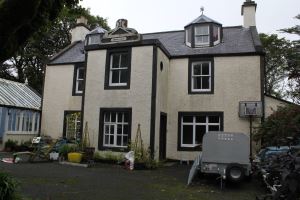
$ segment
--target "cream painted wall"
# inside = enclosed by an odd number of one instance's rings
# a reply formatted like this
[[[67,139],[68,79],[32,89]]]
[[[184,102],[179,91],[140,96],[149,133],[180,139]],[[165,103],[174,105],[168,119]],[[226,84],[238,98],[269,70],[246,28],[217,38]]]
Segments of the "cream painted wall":
[[[168,90],[168,118],[167,149],[167,157],[173,159],[194,159],[198,152],[182,151],[177,151],[178,117],[178,112],[183,111],[206,112],[220,111],[224,112],[224,131],[233,132],[242,132],[249,133],[249,120],[240,119],[238,115],[238,109],[239,101],[261,101],[260,80],[260,56],[240,56],[238,57],[214,57],[214,94],[198,94],[188,95],[188,59],[174,59],[170,61],[170,66]]]
[[[243,14],[244,12],[243,18],[244,26],[245,28],[249,28],[251,26],[256,26],[256,22],[255,15],[256,15],[255,6],[244,6],[243,9],[244,9]]]
[[[134,140],[138,125],[141,124],[141,128],[142,136],[145,146],[149,146],[150,136],[151,99],[152,69],[153,46],[145,46],[143,47],[132,47],[131,74],[130,89],[120,90],[104,90],[106,50],[89,51],[88,56],[88,62],[86,77],[86,81],[84,117],[84,122],[88,121],[91,145],[98,148],[99,120],[100,108],[127,107],[132,107],[132,124],[131,139]]]
[[[155,145],[154,149],[155,153],[155,158],[158,158],[159,154],[159,147],[160,127],[160,112],[162,112],[167,113],[168,99],[168,80],[169,72],[170,62],[167,56],[162,52],[160,48],[157,48],[157,79],[156,106],[155,137]],[[161,62],[163,64],[163,68],[161,71]]]
[[[278,106],[282,106],[283,107],[288,105],[288,103],[283,101],[277,100],[277,99],[266,96],[264,96],[265,100],[265,116],[266,118],[272,114],[272,113],[278,109]]]
[[[49,135],[54,138],[62,137],[63,133],[63,128],[64,110],[81,110],[81,96],[72,96],[73,83],[74,65],[58,65],[56,66],[47,66],[46,71],[44,90],[43,102],[42,115],[41,134]]]

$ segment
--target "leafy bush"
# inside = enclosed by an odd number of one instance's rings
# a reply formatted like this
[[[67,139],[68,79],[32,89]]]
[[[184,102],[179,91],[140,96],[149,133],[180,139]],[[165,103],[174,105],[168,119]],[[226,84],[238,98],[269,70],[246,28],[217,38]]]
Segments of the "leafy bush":
[[[16,180],[11,177],[11,176],[6,173],[0,173],[0,200],[12,200],[16,199],[16,191],[18,184]]]
[[[289,105],[285,107],[278,107],[278,110],[276,111],[271,115],[267,118],[265,120],[258,129],[254,136],[254,140],[258,141],[259,140],[263,141],[262,142],[262,146],[273,145],[286,145],[286,137],[289,137],[300,138],[300,106],[296,105]]]
[[[118,162],[122,161],[124,156],[122,154],[118,154],[114,153],[111,151],[104,151],[102,152],[96,152],[94,153],[94,157],[93,157],[95,161],[105,162],[118,163]]]
[[[78,150],[78,145],[74,144],[66,144],[62,146],[59,150],[59,154],[66,159],[67,159],[67,157],[68,153],[73,152],[77,152]]]
[[[14,151],[15,150],[18,143],[17,141],[14,141],[10,139],[8,139],[5,143],[5,148],[7,151],[11,150],[9,151]]]

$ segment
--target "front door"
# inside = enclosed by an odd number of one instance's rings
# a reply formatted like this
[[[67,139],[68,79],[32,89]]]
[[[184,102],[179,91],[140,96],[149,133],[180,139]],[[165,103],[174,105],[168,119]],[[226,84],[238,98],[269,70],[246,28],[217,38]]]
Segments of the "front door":
[[[166,144],[167,128],[167,114],[165,113],[161,113],[160,116],[160,129],[159,146],[159,159],[161,160],[165,160],[166,158]]]

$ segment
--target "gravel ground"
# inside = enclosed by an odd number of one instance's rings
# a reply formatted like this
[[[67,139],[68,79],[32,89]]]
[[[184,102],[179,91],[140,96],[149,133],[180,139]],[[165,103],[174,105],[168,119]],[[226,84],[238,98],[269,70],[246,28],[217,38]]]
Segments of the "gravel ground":
[[[0,162],[0,171],[8,172],[20,182],[19,193],[24,199],[28,200],[32,199],[49,200],[69,199],[72,200],[93,200],[97,199],[106,200],[117,200],[121,199],[138,200],[191,200],[195,199],[208,200],[230,200],[234,199],[249,200],[254,200],[256,195],[262,193],[261,185],[254,181],[236,185],[228,185],[224,190],[220,190],[218,181],[211,177],[198,180],[190,187],[186,186],[187,177],[191,166],[182,165],[175,163],[171,166],[167,167],[162,167],[155,170],[138,170],[130,171],[126,170],[121,166],[97,163],[94,167],[88,168],[77,167],[58,164],[57,162],[49,163],[40,162],[38,163],[27,163],[9,164]],[[6,154],[1,153],[0,158],[7,157]]]

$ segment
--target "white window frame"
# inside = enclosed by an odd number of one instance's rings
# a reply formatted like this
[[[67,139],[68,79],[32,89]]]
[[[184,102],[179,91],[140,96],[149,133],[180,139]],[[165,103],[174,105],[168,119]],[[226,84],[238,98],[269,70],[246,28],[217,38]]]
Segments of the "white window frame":
[[[104,113],[103,122],[103,147],[113,147],[122,148],[126,148],[129,146],[127,145],[123,145],[124,139],[123,141],[124,136],[127,137],[127,143],[129,140],[129,133],[125,134],[124,133],[124,125],[126,125],[129,127],[129,122],[125,122],[124,119],[125,112],[120,112],[108,111]],[[121,145],[117,145],[117,136],[122,136]],[[117,133],[118,124],[122,126],[122,133],[120,134]],[[116,113],[115,118],[116,116],[115,122],[112,122],[112,114],[110,113]],[[120,122],[118,122],[118,117],[121,113],[122,115],[122,121]],[[114,140],[112,145],[111,143],[110,145],[110,136],[112,135]],[[108,136],[108,144],[105,143],[105,136]],[[115,127],[113,133],[111,133],[111,126]],[[109,121],[105,121],[106,119],[106,115],[109,115]],[[106,126],[108,126],[108,133],[106,133]],[[129,128],[128,129],[129,132]]]
[[[121,73],[119,73],[119,79],[119,83],[113,83],[112,81],[112,77],[113,71],[118,71],[116,70],[120,71],[127,70],[127,72],[128,74],[129,66],[121,66],[122,57],[124,57],[121,55],[127,54],[128,56],[128,52],[115,52],[117,53],[112,53],[110,56],[110,60],[109,77],[109,86],[127,86],[129,80],[128,80],[125,82],[124,83],[120,82],[121,80]],[[118,68],[114,68],[112,67],[113,65],[113,56],[116,56],[117,54],[120,58],[119,59]]]
[[[197,25],[199,26],[195,26],[194,29],[194,40],[195,46],[209,46],[210,42],[210,34],[209,25]],[[208,32],[208,34],[197,34],[196,31],[197,33],[196,29],[200,27],[206,27]],[[196,39],[198,37],[205,37],[203,36],[207,37],[206,36],[208,37],[208,42],[198,42],[197,44]]]
[[[186,45],[190,47],[191,47],[191,41],[188,41],[189,35],[190,33],[191,35],[191,29],[187,29],[185,30],[186,40]],[[191,37],[191,39],[192,39],[192,38]]]
[[[191,91],[194,92],[210,92],[212,89],[212,82],[211,84],[212,77],[211,77],[212,75],[211,70],[212,72],[211,67],[211,61],[196,61],[198,62],[193,62],[191,66],[192,67],[191,72]],[[201,89],[202,87],[202,81],[201,82],[201,88],[199,89],[195,89],[194,86],[194,79],[200,77],[201,79],[201,81],[203,76],[204,77],[209,77],[209,88],[207,89]],[[207,75],[202,75],[202,64],[205,64],[203,63],[208,63],[209,65],[209,74]],[[201,74],[199,75],[195,75],[194,72],[194,66],[197,65],[198,65],[201,64]]]
[[[219,132],[221,129],[221,116],[216,115],[218,118],[219,116],[219,123],[209,123],[209,117],[213,116],[215,115],[182,115],[181,118],[181,147],[186,147],[193,148],[198,146],[202,144],[196,144],[196,126],[204,126],[206,127],[206,131],[204,132],[208,132],[209,128],[209,126],[219,126]],[[193,144],[184,144],[183,141],[183,134],[184,136],[183,130],[183,126],[185,125],[192,125],[193,127]],[[196,122],[196,117],[199,116],[206,117],[206,121],[205,123],[201,122]],[[189,116],[193,117],[193,122],[183,122],[183,117],[186,117],[184,116]]]
[[[78,67],[76,70],[76,82],[75,93],[78,94],[82,94],[83,92],[83,90],[79,90],[79,82],[82,81],[83,83],[84,79],[85,78],[79,78],[79,71],[82,70],[83,70],[83,74],[84,72],[84,67]]]

